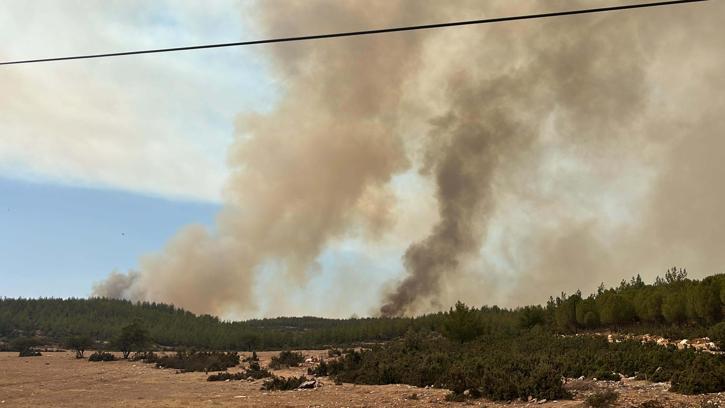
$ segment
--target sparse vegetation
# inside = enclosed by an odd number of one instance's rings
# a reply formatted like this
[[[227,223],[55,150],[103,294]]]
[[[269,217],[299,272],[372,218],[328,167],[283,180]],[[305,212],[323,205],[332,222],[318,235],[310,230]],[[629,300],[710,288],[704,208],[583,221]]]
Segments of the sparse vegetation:
[[[139,320],[135,320],[134,322],[126,326],[122,329],[120,334],[114,341],[115,346],[121,351],[124,359],[127,359],[130,353],[135,351],[136,353],[142,352],[150,345],[151,340],[147,330],[143,326]]]
[[[275,370],[291,367],[296,367],[303,363],[305,358],[301,353],[289,351],[281,351],[278,356],[272,357],[269,367]]]
[[[292,390],[297,389],[300,385],[308,380],[305,376],[295,377],[294,376],[288,377],[283,377],[273,376],[268,380],[264,381],[262,388],[263,390],[272,391],[281,391]]]
[[[142,361],[149,364],[156,363],[160,357],[159,355],[151,351],[146,352],[137,352],[128,358],[132,361]]]
[[[116,357],[112,354],[107,352],[97,351],[96,351],[89,356],[88,360],[91,362],[111,361],[115,361]]]
[[[246,379],[245,373],[243,372],[232,373],[224,372],[220,372],[215,374],[210,375],[207,377],[207,381],[236,381]]]
[[[261,369],[258,363],[253,363],[248,369],[235,373],[222,372],[215,374],[210,375],[207,379],[207,381],[224,381],[228,380],[232,381],[237,380],[251,379],[255,380],[265,378],[272,377],[272,375],[269,371],[265,369]]]
[[[616,402],[619,397],[618,393],[610,389],[606,389],[604,390],[598,391],[588,396],[585,400],[585,406],[592,408],[607,408],[612,406]]]
[[[328,374],[328,367],[327,363],[323,360],[316,365],[316,366],[309,368],[308,369],[308,375],[321,376],[327,376]]]
[[[243,362],[258,362],[259,360],[256,351],[253,351],[251,355],[251,356],[244,358]]]
[[[155,358],[156,366],[160,368],[171,368],[180,370],[182,372],[199,372],[224,371],[239,364],[241,360],[237,352],[212,352],[180,351],[172,355],[166,355]]]
[[[84,358],[84,351],[93,345],[93,341],[89,336],[85,335],[76,335],[68,338],[65,343],[66,347],[70,348],[76,352],[76,358],[80,359]]]
[[[35,337],[19,337],[11,342],[10,347],[13,351],[19,352],[19,357],[32,357],[41,356],[41,353],[35,349],[41,343],[39,339]]]
[[[273,375],[266,369],[261,368],[257,362],[254,362],[250,364],[250,366],[245,372],[246,378],[258,379],[267,378]]]

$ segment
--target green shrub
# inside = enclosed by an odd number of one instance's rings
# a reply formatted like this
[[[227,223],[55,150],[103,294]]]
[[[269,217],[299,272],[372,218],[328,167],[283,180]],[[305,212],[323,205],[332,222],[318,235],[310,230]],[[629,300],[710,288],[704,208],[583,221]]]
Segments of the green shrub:
[[[270,368],[277,370],[283,368],[293,367],[297,367],[304,362],[304,357],[301,353],[289,351],[281,351],[278,356],[273,356],[269,365]]]
[[[466,398],[463,394],[464,393],[459,393],[451,391],[450,393],[446,394],[444,398],[446,401],[453,402],[464,402]]]
[[[720,350],[725,350],[725,322],[721,322],[711,327],[709,334],[710,339],[717,345]]]
[[[40,339],[36,337],[18,337],[11,342],[10,345],[11,350],[19,352],[19,357],[28,357],[41,356],[41,353],[34,348],[38,347],[41,343]]]
[[[602,391],[598,391],[588,396],[585,400],[585,406],[593,408],[604,408],[611,407],[615,403],[619,396],[618,392],[608,389]]]
[[[268,380],[264,381],[261,389],[271,391],[279,391],[292,390],[297,389],[300,385],[308,380],[305,376],[295,377],[283,377],[273,376]]]
[[[312,367],[308,368],[308,375],[321,376],[328,376],[328,365],[323,359],[319,364],[314,367]]]
[[[93,342],[89,336],[83,335],[75,335],[77,336],[72,336],[66,339],[65,346],[71,349],[75,350],[77,359],[83,359],[85,350],[92,346]]]
[[[517,342],[516,337],[508,338],[483,338],[481,342],[452,343],[442,339],[430,338],[423,340],[418,349],[410,349],[403,339],[368,351],[353,352],[339,359],[327,362],[327,373],[337,381],[371,384],[405,383],[421,387],[431,385],[448,389],[458,394],[473,390],[480,391],[483,396],[498,400],[510,400],[531,395],[537,398],[556,399],[568,396],[562,385],[560,370],[531,354],[531,348],[526,346],[512,351],[511,346]]]
[[[89,356],[88,361],[92,362],[109,361],[114,361],[117,359],[116,358],[113,354],[106,352],[97,351],[95,352]]]
[[[245,371],[245,375],[248,379],[250,377],[254,379],[258,379],[271,377],[273,375],[266,369],[262,369],[258,362],[252,362],[249,368]]]
[[[141,352],[149,346],[151,342],[150,336],[146,328],[142,324],[140,320],[137,320],[122,328],[121,332],[114,340],[114,344],[122,353],[124,359],[127,359],[131,352]]]
[[[160,357],[159,355],[151,351],[147,352],[137,352],[130,356],[130,361],[142,361],[149,364],[156,363]]]
[[[206,381],[213,381],[242,380],[246,378],[245,373],[243,372],[232,373],[224,372],[213,374],[208,376]]]
[[[671,390],[683,394],[692,394],[713,393],[725,391],[725,367],[723,364],[723,357],[718,355],[704,354],[699,354],[689,369],[675,373],[672,377],[672,385]]]
[[[270,377],[273,375],[266,369],[260,369],[258,363],[256,366],[246,370],[235,373],[222,372],[214,374],[208,376],[207,381],[211,381],[242,380],[250,378],[254,379],[258,379]]]
[[[195,372],[224,371],[228,368],[236,366],[240,363],[240,358],[237,352],[216,352],[178,351],[175,355],[158,357],[155,361],[158,368],[171,368],[180,370],[182,372]]]
[[[653,381],[669,381],[675,373],[688,374],[697,358],[706,359],[713,371],[725,369],[725,361],[719,356],[651,344],[642,344],[638,341],[624,341],[620,343],[608,343],[606,338],[592,336],[562,337],[541,333],[528,333],[519,335],[499,336],[485,336],[476,341],[465,343],[452,342],[436,336],[423,337],[414,348],[409,348],[408,339],[400,339],[365,351],[353,352],[336,359],[326,361],[326,373],[336,381],[366,384],[383,384],[402,383],[422,387],[430,385],[451,390],[457,394],[473,389],[480,390],[485,397],[496,400],[511,400],[531,396],[538,399],[559,399],[568,396],[560,378],[585,376],[609,380],[620,380],[619,372],[627,376],[638,376]],[[696,392],[714,388],[700,387]]]

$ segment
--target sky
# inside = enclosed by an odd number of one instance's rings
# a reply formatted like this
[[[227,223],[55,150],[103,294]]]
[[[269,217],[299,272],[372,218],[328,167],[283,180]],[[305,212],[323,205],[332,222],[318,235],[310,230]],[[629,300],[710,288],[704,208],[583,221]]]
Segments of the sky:
[[[235,319],[283,315],[345,316],[422,313],[446,308],[459,299],[475,305],[540,303],[562,291],[592,291],[602,282],[611,286],[638,273],[649,281],[672,266],[686,266],[694,278],[724,271],[724,165],[717,152],[725,148],[722,87],[725,83],[725,56],[721,51],[723,2],[701,5],[360,38],[0,67],[0,297],[82,297],[97,295],[174,303],[194,311]],[[7,0],[0,2],[0,39],[0,61],[181,46],[470,19],[610,5],[610,1],[407,0],[333,1],[328,0],[202,1]]]
[[[9,67],[0,73],[3,90],[0,100],[0,226],[0,296],[88,296],[94,281],[100,281],[112,270],[126,270],[134,266],[142,253],[159,248],[179,227],[195,221],[209,225],[219,207],[221,188],[226,176],[225,155],[232,138],[235,117],[239,111],[263,111],[273,104],[278,87],[265,73],[264,61],[251,50],[229,49],[126,59]],[[239,3],[232,1],[215,1],[212,8],[206,2],[6,1],[0,5],[0,38],[11,39],[0,44],[0,56],[3,60],[240,40],[254,35],[244,26]]]
[[[92,294],[93,285],[105,279],[111,271],[125,272],[138,266],[140,256],[160,249],[180,229],[191,223],[213,227],[214,219],[221,206],[223,186],[228,176],[227,153],[233,138],[237,115],[270,110],[284,86],[268,74],[269,64],[257,48],[234,48],[116,59],[7,67],[0,74],[0,82],[4,89],[0,102],[0,253],[0,297],[84,297]],[[211,8],[207,1],[10,1],[0,4],[0,38],[13,38],[0,44],[0,58],[6,60],[246,40],[260,37],[246,14],[252,2],[216,0]],[[352,275],[362,262],[367,265],[366,279],[371,287],[380,286],[394,271],[401,249],[387,251],[390,261],[381,265],[348,244],[319,255],[323,271],[308,286],[323,291]],[[365,313],[376,295],[372,292],[340,310],[340,314]],[[309,312],[324,313],[322,306]]]
[[[0,183],[3,210],[0,219],[3,229],[0,233],[2,268],[7,273],[3,275],[2,295],[16,297],[83,297],[88,295],[92,283],[102,279],[109,269],[126,270],[136,266],[138,254],[161,245],[182,225],[193,221],[211,225],[219,205],[212,202],[177,201],[114,189],[82,187],[3,178]],[[10,273],[6,271],[25,271],[22,273]]]

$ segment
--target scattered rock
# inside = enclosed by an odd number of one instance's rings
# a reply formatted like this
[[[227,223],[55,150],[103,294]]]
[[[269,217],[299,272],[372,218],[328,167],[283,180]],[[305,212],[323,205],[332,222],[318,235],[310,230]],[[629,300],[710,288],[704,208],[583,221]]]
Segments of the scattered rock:
[[[313,389],[317,387],[318,385],[316,380],[310,380],[302,383],[298,388],[299,389]]]

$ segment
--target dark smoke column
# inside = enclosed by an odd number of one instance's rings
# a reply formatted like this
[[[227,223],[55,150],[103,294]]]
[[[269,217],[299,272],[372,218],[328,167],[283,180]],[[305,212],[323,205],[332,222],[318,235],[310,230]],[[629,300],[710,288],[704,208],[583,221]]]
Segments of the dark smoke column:
[[[459,78],[451,87],[451,111],[445,116],[434,121],[424,171],[431,171],[435,177],[440,219],[428,237],[411,245],[402,258],[408,275],[387,298],[380,311],[383,316],[396,316],[408,313],[417,301],[428,299],[434,301],[446,276],[456,272],[463,258],[478,251],[485,233],[486,221],[493,209],[492,187],[493,177],[502,152],[509,143],[520,138],[525,131],[503,107],[506,97],[496,102],[496,107],[486,101],[493,95],[497,93],[510,82],[504,79],[495,83],[473,83]]]

